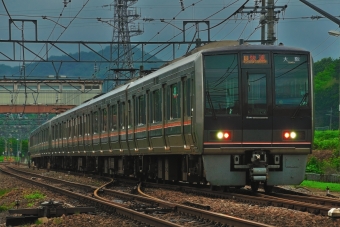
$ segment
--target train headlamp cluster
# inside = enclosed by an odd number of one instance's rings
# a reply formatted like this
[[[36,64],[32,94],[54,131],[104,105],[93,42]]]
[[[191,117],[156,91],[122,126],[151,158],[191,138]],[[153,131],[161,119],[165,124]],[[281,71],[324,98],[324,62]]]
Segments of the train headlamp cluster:
[[[283,134],[283,138],[286,139],[296,139],[297,137],[297,133],[294,131],[285,131]]]
[[[224,131],[218,131],[217,134],[217,138],[221,140],[221,139],[225,139],[226,140],[230,139],[231,135],[230,136],[230,132]]]

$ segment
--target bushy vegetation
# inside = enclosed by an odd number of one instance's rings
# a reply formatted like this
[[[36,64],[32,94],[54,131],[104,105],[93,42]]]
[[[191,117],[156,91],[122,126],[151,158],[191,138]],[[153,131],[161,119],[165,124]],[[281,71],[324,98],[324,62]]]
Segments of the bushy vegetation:
[[[338,149],[339,145],[339,131],[337,130],[328,130],[326,131],[315,131],[313,149],[318,150],[331,150]]]
[[[317,131],[315,132],[313,148],[316,150],[326,150],[331,151],[330,157],[321,160],[314,156],[310,156],[307,164],[306,171],[310,173],[325,174],[330,174],[339,173],[340,169],[340,163],[339,140],[339,131],[333,131]]]

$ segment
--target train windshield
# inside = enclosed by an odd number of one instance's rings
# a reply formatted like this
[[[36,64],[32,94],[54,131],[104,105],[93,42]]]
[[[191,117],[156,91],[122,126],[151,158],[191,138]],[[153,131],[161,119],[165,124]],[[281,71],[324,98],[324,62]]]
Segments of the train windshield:
[[[234,114],[239,114],[240,111],[239,106],[239,98],[238,59],[237,54],[228,54],[224,55],[205,56],[205,75],[204,79],[205,87],[205,114],[209,115],[220,114],[225,114],[229,115]]]
[[[306,55],[302,55],[278,54],[274,54],[275,80],[275,106],[279,108],[293,106],[291,107],[302,106],[307,106],[309,101],[308,99],[309,89],[309,85],[308,76],[309,72],[308,67],[308,58]]]

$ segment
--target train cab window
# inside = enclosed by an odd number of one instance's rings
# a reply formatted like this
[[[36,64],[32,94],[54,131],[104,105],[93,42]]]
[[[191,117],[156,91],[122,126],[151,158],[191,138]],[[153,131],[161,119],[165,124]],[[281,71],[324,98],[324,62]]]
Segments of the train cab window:
[[[103,109],[102,110],[102,116],[101,114],[102,120],[101,119],[102,128],[102,132],[106,132],[107,130],[107,109],[105,108]]]
[[[145,95],[140,95],[142,96],[137,97],[136,106],[136,111],[137,115],[136,118],[137,122],[136,122],[138,126],[145,125],[146,123],[146,104]]]
[[[118,112],[119,111],[118,115],[119,117],[119,121],[120,129],[125,129],[125,116],[124,118],[125,114],[125,102],[121,102],[120,104],[119,102],[119,108]]]
[[[239,84],[238,69],[239,64],[237,54],[228,54],[224,55],[205,56],[204,61],[205,105],[205,115],[211,115],[215,114],[224,115],[237,115],[240,113],[240,109]]]
[[[94,111],[96,112],[93,112],[92,119],[92,126],[93,134],[98,134],[99,129],[98,116],[98,111]]]
[[[151,111],[150,109],[151,115],[151,119],[149,120],[153,123],[161,122],[162,120],[162,99],[160,90],[159,89],[152,92],[150,101],[151,101],[150,105]]]
[[[168,109],[170,106],[170,113],[169,120],[176,119],[181,117],[181,111],[180,100],[181,96],[180,91],[180,83],[178,83],[170,85],[170,105],[168,105]]]
[[[308,105],[309,83],[309,74],[307,56],[305,55],[278,54],[277,54],[274,55],[275,79],[275,106],[279,108],[286,107],[306,106]]]
[[[113,105],[112,107],[111,105],[111,131],[117,130],[117,105]]]
[[[267,91],[266,80],[267,82],[266,74],[256,73],[251,73],[247,75],[247,85],[248,95],[247,100],[248,106],[247,113],[253,115],[266,115],[267,113]]]

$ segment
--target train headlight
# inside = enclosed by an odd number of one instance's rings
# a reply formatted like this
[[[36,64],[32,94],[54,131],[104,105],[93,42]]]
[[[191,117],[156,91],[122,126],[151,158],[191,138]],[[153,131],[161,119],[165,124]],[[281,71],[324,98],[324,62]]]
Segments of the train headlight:
[[[217,138],[220,139],[224,138],[223,137],[223,132],[218,132],[217,134]]]
[[[297,135],[294,131],[290,133],[290,137],[293,139],[295,139]]]
[[[222,139],[229,140],[231,136],[231,133],[226,131],[218,131],[217,134],[216,133],[218,139],[220,140]]]
[[[286,139],[296,139],[297,137],[297,133],[294,131],[285,131],[283,134],[283,138]]]

